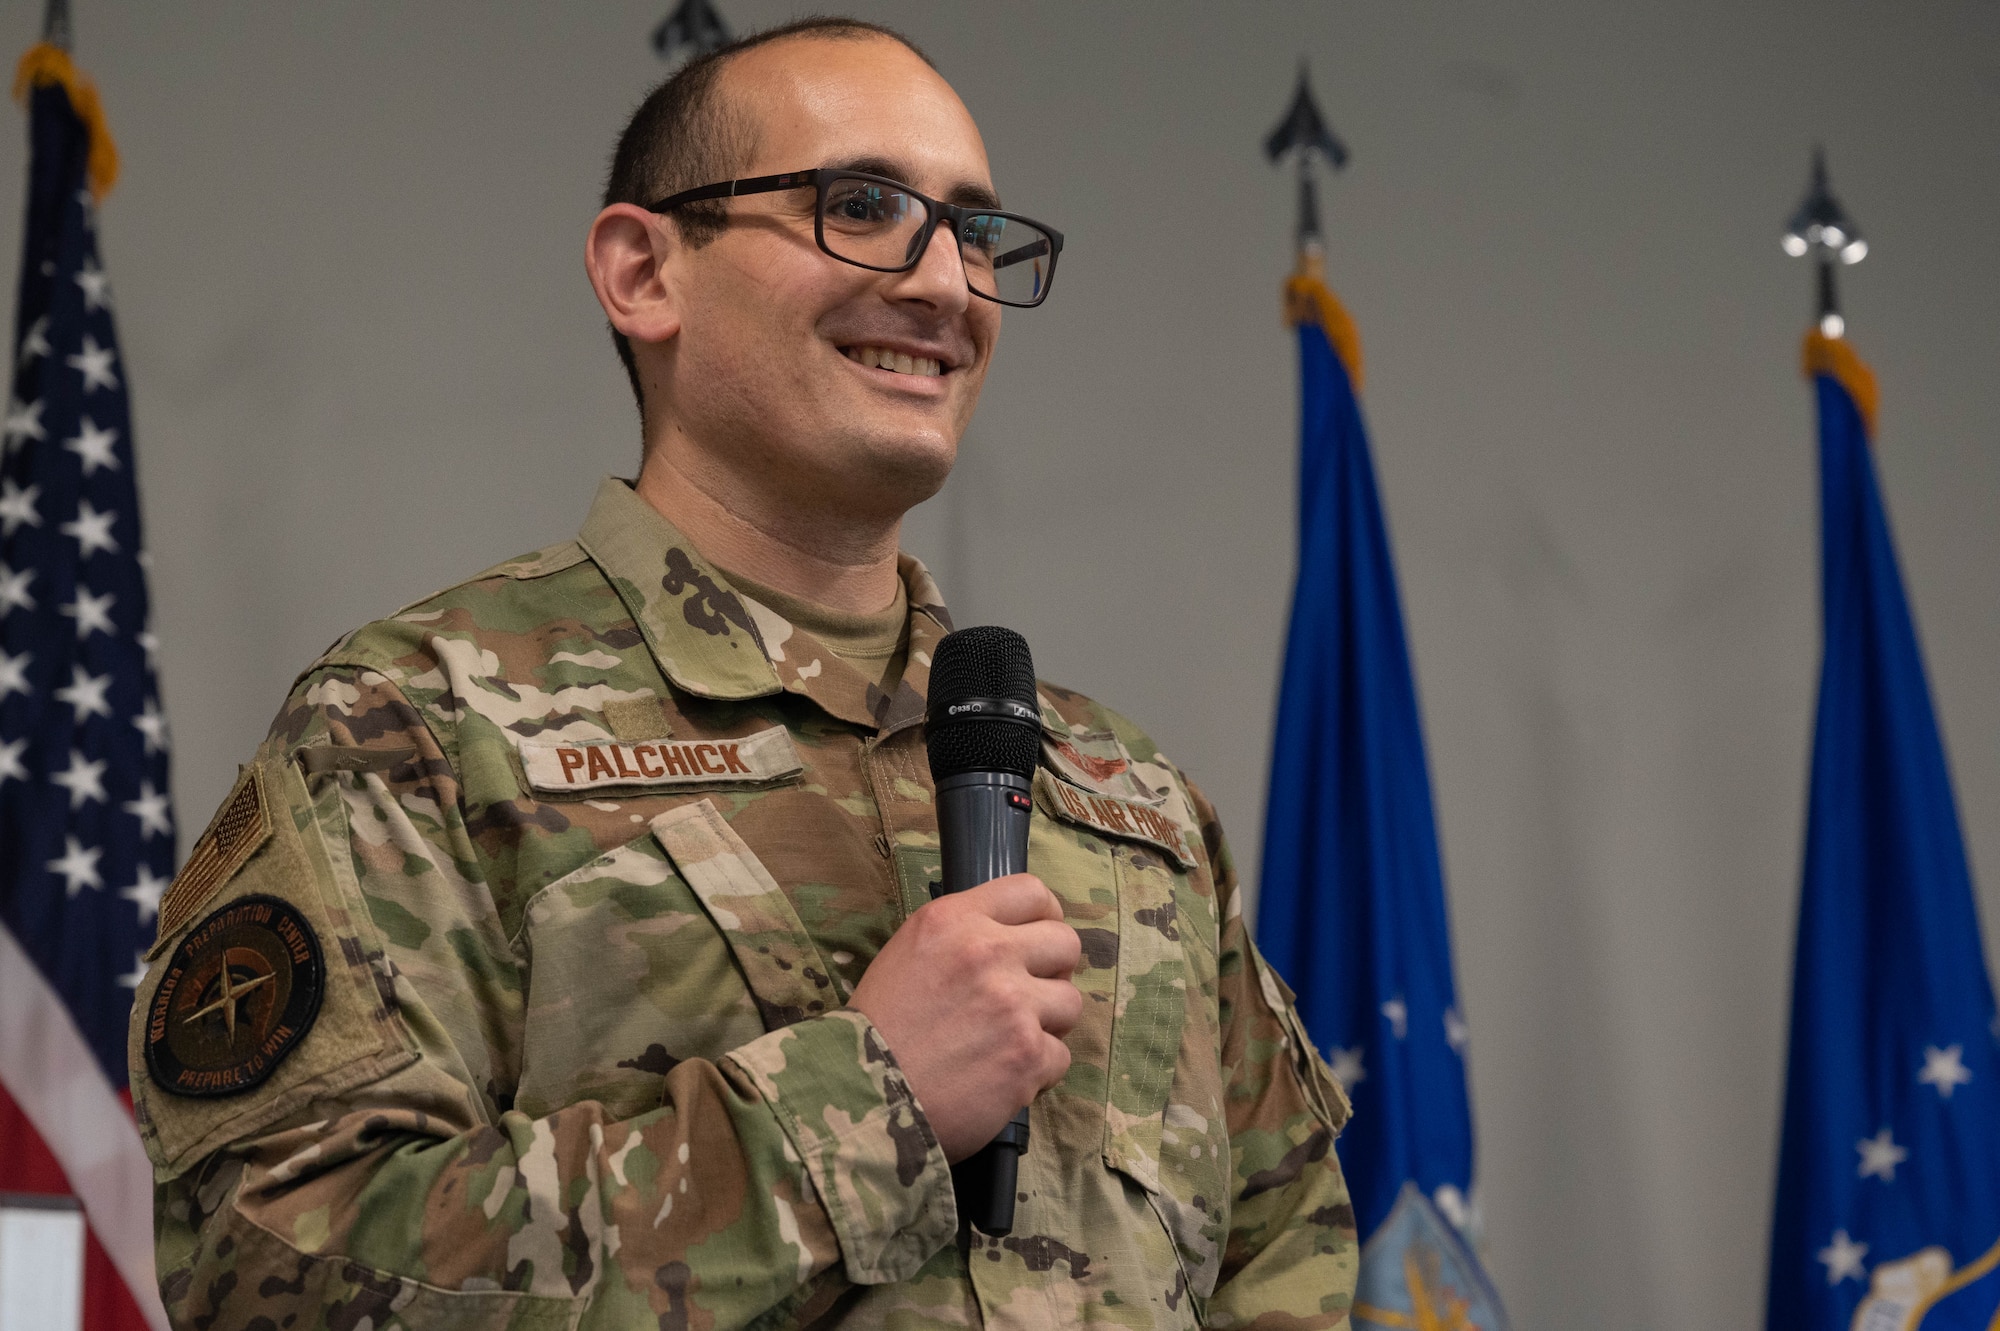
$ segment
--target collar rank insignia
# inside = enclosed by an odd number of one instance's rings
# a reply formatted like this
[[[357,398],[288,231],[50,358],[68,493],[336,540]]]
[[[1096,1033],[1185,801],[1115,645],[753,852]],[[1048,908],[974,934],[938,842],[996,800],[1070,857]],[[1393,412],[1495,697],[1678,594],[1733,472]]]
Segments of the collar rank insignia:
[[[320,944],[308,923],[292,905],[271,896],[252,895],[233,901],[202,920],[179,942],[149,1002],[144,1036],[147,1067],[155,1082],[170,1093],[192,1097],[221,1097],[249,1090],[269,1077],[312,1028],[321,1002],[324,974]]]

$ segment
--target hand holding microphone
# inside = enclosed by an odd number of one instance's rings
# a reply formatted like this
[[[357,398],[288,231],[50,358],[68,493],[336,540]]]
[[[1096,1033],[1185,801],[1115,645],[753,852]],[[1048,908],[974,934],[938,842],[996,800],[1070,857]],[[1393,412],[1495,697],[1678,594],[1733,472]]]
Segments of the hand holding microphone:
[[[1064,920],[1060,899],[1025,871],[1032,784],[1040,748],[1040,723],[1031,656],[1021,636],[1000,627],[976,627],[949,634],[933,653],[926,724],[929,759],[936,788],[943,870],[942,895],[913,914],[877,955],[854,992],[852,1003],[882,1031],[953,1166],[960,1213],[990,1236],[1011,1230],[1019,1155],[1027,1149],[1027,1102],[1065,1075],[1071,1058],[1062,1040],[1081,1016],[1082,996],[1069,980],[1081,958],[1080,940]]]
[[[990,881],[964,893],[947,895],[922,908],[890,939],[858,984],[851,1002],[882,1031],[949,1159],[957,1164],[987,1145],[1020,1107],[1067,1072],[1071,1055],[1062,1040],[1080,1016],[1082,996],[1069,979],[1081,956],[1077,933],[1063,921],[1060,902],[1038,879],[1023,874]]]

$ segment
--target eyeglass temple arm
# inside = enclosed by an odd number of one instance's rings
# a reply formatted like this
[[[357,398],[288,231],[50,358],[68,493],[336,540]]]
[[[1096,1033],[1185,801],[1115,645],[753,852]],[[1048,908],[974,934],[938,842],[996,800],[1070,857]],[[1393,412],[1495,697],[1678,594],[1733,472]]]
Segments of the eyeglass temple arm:
[[[816,169],[728,181],[679,192],[649,205],[648,211],[659,213],[666,212],[685,204],[713,199],[799,188],[815,185],[820,174]]]
[[[1049,255],[1054,248],[1049,240],[1043,238],[996,257],[992,266],[997,269]]]

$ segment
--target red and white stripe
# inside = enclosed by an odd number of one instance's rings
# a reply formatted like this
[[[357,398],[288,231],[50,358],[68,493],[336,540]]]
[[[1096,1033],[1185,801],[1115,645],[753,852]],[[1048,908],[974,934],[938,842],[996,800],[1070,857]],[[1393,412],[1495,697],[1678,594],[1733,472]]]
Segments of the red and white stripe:
[[[109,1082],[59,997],[9,930],[0,924],[0,1082],[54,1158],[83,1209],[87,1222],[147,1323],[158,1331],[168,1331],[167,1319],[157,1297],[154,1270],[152,1174],[125,1095]]]

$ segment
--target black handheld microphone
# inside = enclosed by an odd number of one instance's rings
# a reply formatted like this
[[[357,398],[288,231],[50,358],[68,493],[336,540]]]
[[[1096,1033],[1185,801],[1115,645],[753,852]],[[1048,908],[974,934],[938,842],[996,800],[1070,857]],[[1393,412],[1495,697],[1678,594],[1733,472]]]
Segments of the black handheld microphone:
[[[942,892],[960,892],[992,879],[1026,871],[1032,783],[1040,747],[1041,723],[1030,649],[1020,634],[995,625],[955,631],[941,640],[933,653],[926,719],[926,743],[936,794],[942,861]],[[1019,1157],[1028,1147],[1029,1117],[1024,1106],[993,1141],[952,1169],[959,1214],[990,1236],[1007,1236],[1013,1225]]]

